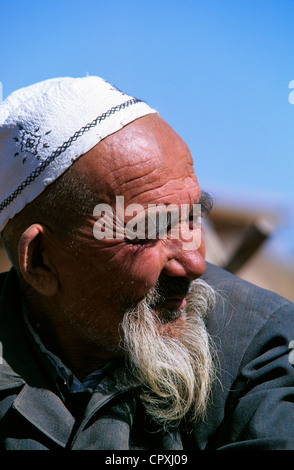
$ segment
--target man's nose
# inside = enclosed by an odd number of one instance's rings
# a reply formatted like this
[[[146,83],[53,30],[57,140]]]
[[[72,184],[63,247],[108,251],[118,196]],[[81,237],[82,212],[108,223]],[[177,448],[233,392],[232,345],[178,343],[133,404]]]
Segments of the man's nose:
[[[166,275],[178,277],[184,277],[190,280],[193,280],[198,278],[204,273],[206,268],[205,257],[205,249],[203,240],[198,249],[191,250],[184,250],[182,246],[176,241],[171,241],[172,246],[170,247],[170,251],[168,255],[168,259],[164,266],[163,271]]]

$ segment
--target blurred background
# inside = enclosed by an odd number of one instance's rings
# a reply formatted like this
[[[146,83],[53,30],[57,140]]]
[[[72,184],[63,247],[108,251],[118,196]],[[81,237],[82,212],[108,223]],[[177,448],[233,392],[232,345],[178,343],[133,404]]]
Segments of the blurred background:
[[[294,6],[294,0],[177,0],[82,0],[52,0],[48,2],[36,0],[0,0],[0,95],[4,98],[16,89],[45,79],[60,76],[72,76],[99,75],[126,92],[147,101],[186,141],[192,153],[196,171],[201,187],[213,197],[215,205],[210,217],[205,223],[205,235],[207,247],[207,259],[254,283],[294,300]],[[9,266],[5,253],[0,246],[0,271],[6,270]]]

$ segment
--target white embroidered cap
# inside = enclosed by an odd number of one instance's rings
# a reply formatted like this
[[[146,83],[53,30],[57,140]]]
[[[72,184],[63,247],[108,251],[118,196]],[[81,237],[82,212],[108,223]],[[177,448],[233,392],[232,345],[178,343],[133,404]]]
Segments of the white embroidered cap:
[[[89,76],[82,78],[59,78],[47,80],[16,91],[0,104],[0,233],[10,219],[23,209],[27,203],[32,201],[51,183],[70,167],[75,160],[95,146],[99,141],[140,117],[157,112],[144,102],[122,92],[99,77]]]

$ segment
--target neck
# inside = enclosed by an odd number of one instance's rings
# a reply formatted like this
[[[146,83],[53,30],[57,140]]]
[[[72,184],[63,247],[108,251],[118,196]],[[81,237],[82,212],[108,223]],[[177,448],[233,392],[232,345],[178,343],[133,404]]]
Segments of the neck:
[[[66,317],[56,301],[54,297],[44,297],[35,292],[26,292],[25,299],[28,310],[28,318],[31,325],[39,336],[45,347],[61,359],[64,363],[81,382],[90,373],[101,368],[107,363],[112,360],[122,356],[122,353],[108,351],[96,344],[90,342],[81,329],[79,328]]]

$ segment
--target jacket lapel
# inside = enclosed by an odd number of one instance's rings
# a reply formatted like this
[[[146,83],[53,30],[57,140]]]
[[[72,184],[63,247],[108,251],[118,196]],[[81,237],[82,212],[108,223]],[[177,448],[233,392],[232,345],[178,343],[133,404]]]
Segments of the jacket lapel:
[[[23,415],[30,423],[60,446],[65,447],[69,439],[74,423],[74,419],[62,402],[60,398],[51,391],[44,388],[36,388],[26,384],[13,402],[13,408]]]

